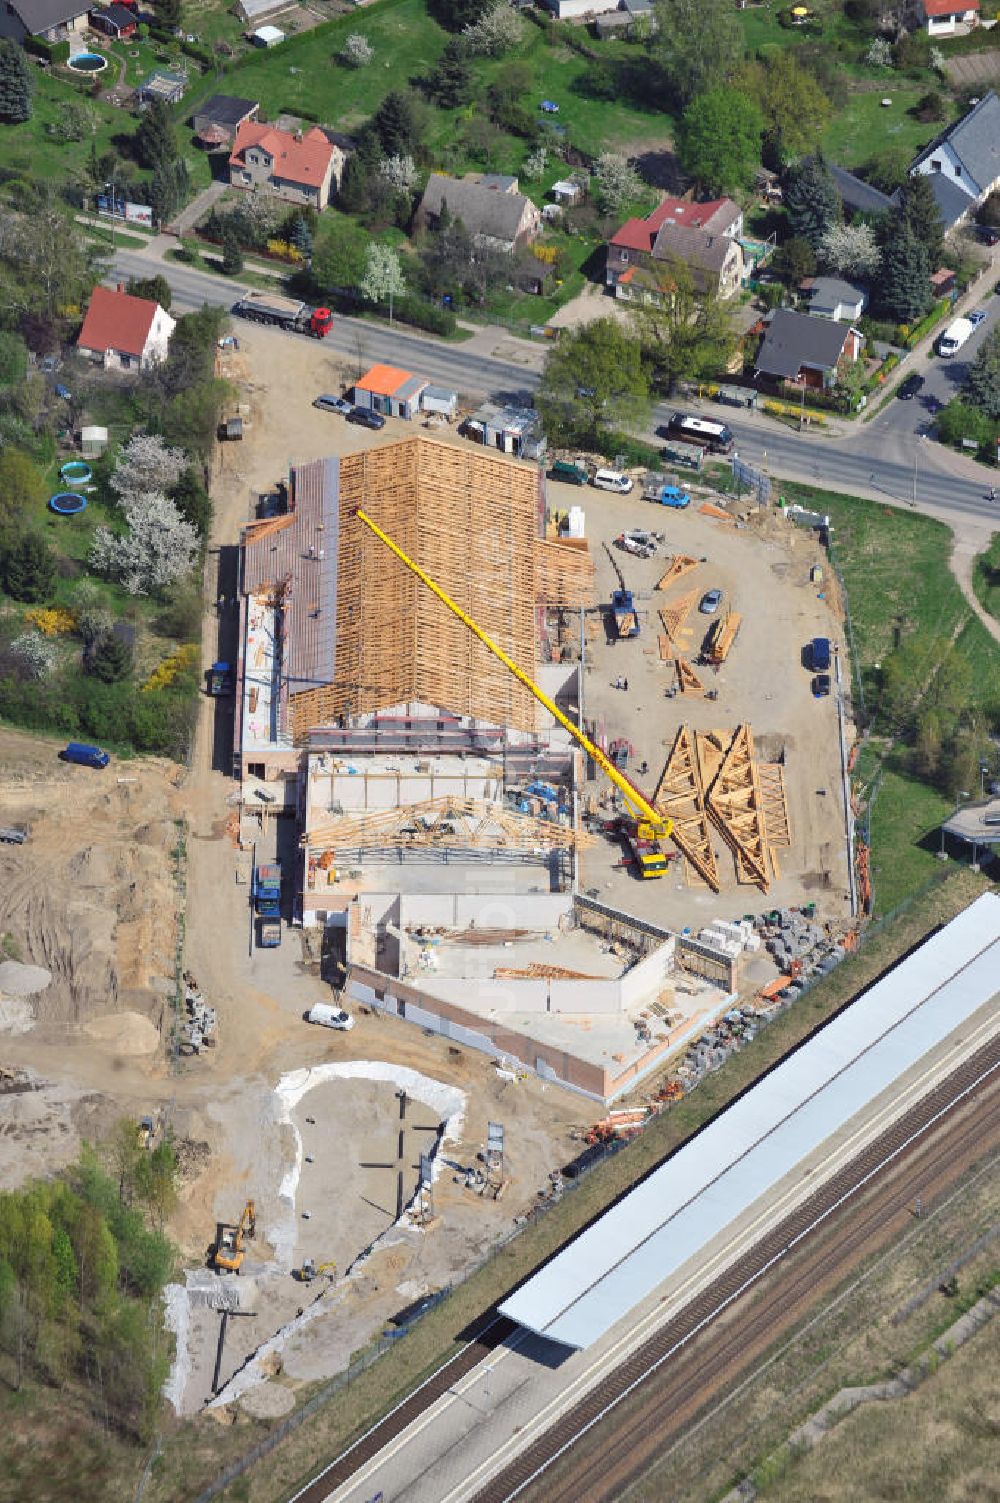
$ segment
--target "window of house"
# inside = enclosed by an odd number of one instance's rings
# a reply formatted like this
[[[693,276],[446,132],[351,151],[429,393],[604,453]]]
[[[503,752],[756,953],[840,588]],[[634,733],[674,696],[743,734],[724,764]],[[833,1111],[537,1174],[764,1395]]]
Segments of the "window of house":
[[[622,249],[620,253],[620,258],[623,263],[628,263],[629,259],[629,253],[627,249]]]
[[[252,762],[247,764],[247,772],[249,776],[264,779],[265,775],[265,764],[258,762]]]
[[[956,165],[955,170],[955,174],[956,178],[962,175],[962,169],[961,165]]]
[[[938,159],[932,159],[931,166],[933,172],[940,172],[942,167],[941,161]]]

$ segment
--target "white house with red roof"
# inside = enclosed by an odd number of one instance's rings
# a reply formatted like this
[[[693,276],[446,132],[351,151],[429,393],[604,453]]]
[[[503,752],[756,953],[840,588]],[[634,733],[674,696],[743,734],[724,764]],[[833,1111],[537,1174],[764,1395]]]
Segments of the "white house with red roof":
[[[176,322],[157,302],[126,293],[122,283],[115,290],[99,285],[94,288],[77,342],[80,351],[110,369],[144,369],[165,359]]]
[[[669,290],[672,265],[682,264],[688,268],[696,291],[710,291],[725,299],[737,293],[744,277],[744,258],[740,240],[743,229],[743,214],[739,206],[728,197],[702,203],[668,196],[647,217],[628,220],[612,238],[607,247],[606,285],[614,289],[616,297],[628,300],[657,301]]]
[[[980,16],[980,0],[918,0],[918,14],[922,14],[928,34],[933,37],[961,34],[965,34],[978,24]]]
[[[238,128],[229,160],[231,185],[242,188],[265,187],[284,201],[321,210],[329,203],[331,185],[339,186],[345,160],[344,152],[317,125],[306,131],[288,132],[258,121],[242,121]]]

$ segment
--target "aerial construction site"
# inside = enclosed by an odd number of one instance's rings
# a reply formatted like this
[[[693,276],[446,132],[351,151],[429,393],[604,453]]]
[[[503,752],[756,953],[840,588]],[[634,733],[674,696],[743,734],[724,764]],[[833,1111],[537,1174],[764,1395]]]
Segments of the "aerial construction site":
[[[329,354],[254,328],[221,360],[244,397],[243,441],[220,448],[214,485],[216,547],[208,567],[205,669],[215,662],[190,769],[154,764],[91,787],[80,807],[70,769],[43,780],[12,762],[6,792],[30,817],[37,838],[4,854],[3,927],[22,934],[52,983],[5,1001],[4,1066],[37,1088],[12,1097],[18,1178],[58,1165],[123,1110],[179,1143],[184,1185],[171,1228],[188,1266],[168,1297],[176,1352],[167,1392],[181,1414],[208,1405],[270,1416],[292,1408],[301,1382],[335,1374],[389,1322],[454,1284],[567,1184],[582,1160],[684,1094],[852,945],[860,913],[843,770],[853,736],[843,696],[816,693],[807,655],[813,639],[833,641],[834,673],[850,674],[817,535],[776,511],[716,504],[696,490],[688,507],[670,510],[642,497],[577,487],[457,433],[392,416],[377,433],[349,426],[289,391],[333,389]],[[106,918],[87,912],[57,945],[49,888],[55,876],[92,873]],[[134,934],[153,912],[156,938],[140,976]],[[101,830],[133,855],[108,868]]]

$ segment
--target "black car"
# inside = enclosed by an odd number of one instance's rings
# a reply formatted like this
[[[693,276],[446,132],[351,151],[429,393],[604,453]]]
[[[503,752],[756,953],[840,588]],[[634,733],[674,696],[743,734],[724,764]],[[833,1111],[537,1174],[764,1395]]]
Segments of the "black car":
[[[346,421],[364,426],[374,430],[382,429],[385,425],[385,419],[384,415],[373,410],[355,405],[346,416]]]
[[[897,391],[898,398],[902,400],[910,400],[925,386],[925,378],[917,374],[913,374],[903,381]]]
[[[815,698],[820,698],[828,696],[831,692],[831,676],[827,673],[817,674],[812,680],[812,693]]]

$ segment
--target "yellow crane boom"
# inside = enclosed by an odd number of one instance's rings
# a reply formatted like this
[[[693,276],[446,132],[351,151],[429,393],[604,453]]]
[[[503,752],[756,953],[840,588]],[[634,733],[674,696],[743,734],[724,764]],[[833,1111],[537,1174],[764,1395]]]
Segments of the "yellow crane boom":
[[[573,738],[604,772],[616,789],[620,792],[639,823],[638,833],[642,839],[666,839],[672,830],[672,821],[656,811],[640,791],[617,769],[604,752],[589,739],[564,713],[558,706],[480,626],[386,533],[359,507],[355,515],[483,644],[515,677]]]

